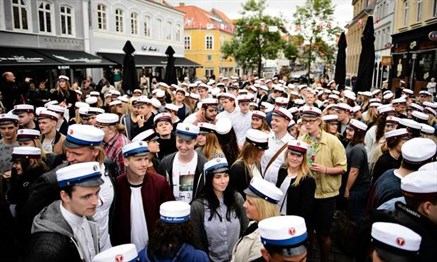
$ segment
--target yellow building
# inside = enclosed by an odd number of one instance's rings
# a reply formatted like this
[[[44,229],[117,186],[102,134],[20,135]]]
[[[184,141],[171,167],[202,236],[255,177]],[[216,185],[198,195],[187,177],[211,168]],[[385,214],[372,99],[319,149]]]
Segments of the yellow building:
[[[236,63],[234,58],[224,59],[221,51],[221,47],[223,43],[230,40],[233,36],[234,25],[230,19],[217,9],[213,9],[209,12],[195,6],[186,6],[181,4],[177,9],[185,13],[184,18],[184,37],[185,57],[203,66],[196,69],[196,76],[199,78],[207,78],[213,75],[217,77],[220,75],[225,76],[230,76],[235,73]]]

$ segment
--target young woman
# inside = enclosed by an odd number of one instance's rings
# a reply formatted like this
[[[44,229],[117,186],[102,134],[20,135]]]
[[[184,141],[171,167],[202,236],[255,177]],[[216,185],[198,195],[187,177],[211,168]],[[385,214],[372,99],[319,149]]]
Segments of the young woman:
[[[155,173],[158,173],[157,169],[161,161],[157,158],[157,155],[160,151],[160,143],[158,142],[159,136],[153,129],[149,129],[147,130],[142,132],[132,139],[132,142],[143,141],[147,143],[149,150],[149,164],[147,168],[147,171]]]
[[[401,150],[402,146],[406,141],[410,139],[409,132],[404,128],[400,128],[402,129],[397,129],[390,131],[385,134],[386,142],[388,150],[381,155],[376,162],[372,172],[372,181],[373,183],[386,171],[390,169],[395,169],[399,168],[401,163],[402,157]]]
[[[209,262],[207,254],[201,250],[197,250],[193,247],[194,245],[193,226],[190,220],[190,205],[182,201],[168,201],[160,205],[160,219],[156,221],[155,230],[151,235],[149,241],[148,246],[138,254],[139,261],[150,262],[182,261]]]
[[[252,115],[251,128],[254,129],[255,129],[268,133],[270,132],[270,129],[266,121],[266,115],[264,112],[258,111],[253,111]]]
[[[338,125],[339,120],[338,119],[338,115],[334,115],[336,114],[332,115],[326,115],[322,117],[323,122],[322,129],[328,133],[329,133],[339,138]]]
[[[74,116],[74,106],[75,102],[77,102],[76,96],[76,92],[70,89],[70,85],[68,77],[64,75],[60,75],[58,78],[58,82],[56,88],[51,90],[50,91],[50,98],[53,102],[53,100],[57,100],[60,105],[69,109],[69,114],[70,116]]]
[[[280,201],[280,209],[281,215],[297,215],[303,217],[306,222],[307,228],[313,228],[313,222],[314,200],[314,195],[316,187],[315,181],[312,176],[309,168],[306,153],[309,145],[304,142],[296,140],[293,140],[288,143],[288,149],[285,156],[286,161],[282,167],[278,170],[278,179],[276,185],[283,192],[283,196]]]
[[[343,196],[348,199],[351,215],[353,220],[358,223],[364,212],[370,188],[370,176],[367,155],[364,143],[364,137],[367,129],[367,125],[360,121],[352,119],[349,124],[346,130],[346,138],[350,141],[346,148],[347,164],[347,171],[342,185],[345,185]]]
[[[207,160],[210,160],[214,158],[224,158],[225,156],[220,146],[219,142],[215,133],[216,132],[216,128],[214,124],[207,123],[198,123],[199,129],[200,127],[200,132],[197,138],[197,146],[196,151],[201,154],[204,155]]]
[[[231,188],[237,191],[243,196],[245,196],[244,190],[248,187],[250,182],[253,177],[262,177],[261,170],[260,161],[264,151],[268,149],[268,134],[259,130],[250,129],[247,133],[245,142],[238,158],[235,163],[231,167],[229,172],[230,178],[230,184]]]
[[[246,200],[243,205],[246,211],[246,215],[251,221],[248,227],[233,249],[232,261],[254,261],[262,256],[261,252],[262,244],[260,238],[258,227],[258,222],[264,219],[275,216],[280,216],[278,202],[283,195],[281,191],[271,183],[261,178],[253,178],[250,183],[249,187],[245,190],[246,194]]]
[[[248,222],[243,206],[244,201],[241,195],[233,190],[228,186],[229,182],[228,165],[225,158],[217,158],[205,163],[204,170],[206,178],[205,186],[202,193],[193,202],[191,206],[191,219],[193,223],[193,233],[198,246],[202,250],[207,252],[211,261],[229,261],[231,258],[232,250],[242,233],[246,230]]]

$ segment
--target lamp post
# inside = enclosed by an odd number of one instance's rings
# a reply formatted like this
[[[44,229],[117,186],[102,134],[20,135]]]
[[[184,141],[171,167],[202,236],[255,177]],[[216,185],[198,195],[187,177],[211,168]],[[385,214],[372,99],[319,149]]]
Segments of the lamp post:
[[[414,73],[415,67],[415,63],[417,56],[416,52],[415,54],[414,52],[412,55],[412,67],[410,79],[410,88],[414,91],[413,83]]]

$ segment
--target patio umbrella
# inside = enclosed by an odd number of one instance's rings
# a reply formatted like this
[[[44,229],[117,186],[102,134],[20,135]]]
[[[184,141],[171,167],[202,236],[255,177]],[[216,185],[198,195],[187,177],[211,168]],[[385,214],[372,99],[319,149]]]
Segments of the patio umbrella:
[[[138,77],[135,64],[135,58],[133,54],[135,50],[135,49],[129,40],[128,40],[124,46],[123,49],[125,56],[123,60],[123,75],[122,88],[126,93],[131,94],[133,90],[139,87],[138,81]]]
[[[167,56],[167,61],[165,77],[164,82],[168,84],[169,85],[173,84],[177,84],[176,72],[175,65],[175,59],[173,55],[175,54],[175,53],[174,49],[170,46],[169,45],[165,53]]]
[[[335,75],[335,81],[340,88],[344,88],[345,84],[346,70],[346,49],[347,45],[345,33],[343,32],[342,32],[338,42],[338,50],[336,62]]]
[[[359,64],[356,83],[354,87],[354,92],[363,91],[370,91],[372,84],[372,77],[374,69],[375,55],[375,48],[374,43],[375,39],[374,35],[373,16],[368,16],[366,24],[361,38],[362,50],[360,56]]]

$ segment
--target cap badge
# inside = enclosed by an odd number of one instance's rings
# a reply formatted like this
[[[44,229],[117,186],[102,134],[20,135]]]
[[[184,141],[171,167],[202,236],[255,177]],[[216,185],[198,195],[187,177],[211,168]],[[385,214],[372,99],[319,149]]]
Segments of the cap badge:
[[[405,244],[405,240],[402,238],[397,238],[396,241],[399,246],[404,246]]]
[[[296,231],[296,229],[292,227],[291,228],[290,227],[288,231],[291,236],[295,235]]]
[[[97,165],[94,165],[93,168],[94,171],[97,171],[98,169]]]
[[[188,126],[184,129],[187,131],[189,131],[190,128]]]
[[[300,146],[300,142],[297,142],[297,146]]]
[[[139,145],[142,146],[144,144],[141,142],[139,142]]]
[[[69,132],[70,135],[74,134],[73,133],[73,129],[70,129]]]
[[[19,133],[23,133],[24,132],[21,128],[21,130],[19,130]]]
[[[120,255],[116,255],[115,258],[115,262],[123,262],[124,260],[124,259],[123,255],[119,254]]]
[[[219,159],[217,159],[217,162],[221,162],[221,160]]]

